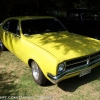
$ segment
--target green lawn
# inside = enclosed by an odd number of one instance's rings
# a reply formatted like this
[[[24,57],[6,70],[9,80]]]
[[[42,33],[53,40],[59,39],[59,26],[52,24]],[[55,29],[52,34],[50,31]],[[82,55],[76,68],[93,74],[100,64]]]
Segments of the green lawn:
[[[34,81],[31,74],[31,69],[22,62],[11,53],[8,51],[3,51],[0,55],[0,100],[4,97],[2,96],[8,96],[6,97],[10,100],[100,100],[100,68],[99,66],[93,70],[92,71],[91,73],[83,77],[79,78],[78,76],[65,80],[61,82],[57,85],[53,85],[53,84],[49,82],[45,85],[47,86],[42,86],[42,87],[37,85]]]

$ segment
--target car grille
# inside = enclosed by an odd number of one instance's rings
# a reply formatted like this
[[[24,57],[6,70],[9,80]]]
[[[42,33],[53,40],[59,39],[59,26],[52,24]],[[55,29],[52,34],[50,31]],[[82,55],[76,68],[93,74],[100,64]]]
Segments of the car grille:
[[[95,61],[100,59],[100,52],[90,55],[90,63],[96,62]]]
[[[92,65],[98,62],[99,60],[100,62],[100,52],[98,52],[87,56],[75,59],[68,61],[66,61],[66,69],[70,69],[75,68],[82,66],[88,65]]]

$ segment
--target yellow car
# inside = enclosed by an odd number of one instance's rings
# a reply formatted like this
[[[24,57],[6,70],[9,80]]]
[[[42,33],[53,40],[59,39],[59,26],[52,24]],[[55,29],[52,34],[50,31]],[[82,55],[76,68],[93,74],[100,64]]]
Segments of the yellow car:
[[[2,42],[0,42],[0,45],[2,49],[3,47],[3,43],[7,49],[15,55],[21,60],[29,66],[31,67],[34,80],[38,85],[44,85],[46,82],[48,80],[55,84],[59,83],[61,81],[74,76],[79,75],[79,77],[81,77],[91,72],[92,69],[97,66],[100,65],[100,41],[95,39],[79,35],[73,33],[69,33],[66,29],[57,18],[53,17],[45,16],[24,16],[22,17],[12,17],[5,20],[0,24],[0,38]]]

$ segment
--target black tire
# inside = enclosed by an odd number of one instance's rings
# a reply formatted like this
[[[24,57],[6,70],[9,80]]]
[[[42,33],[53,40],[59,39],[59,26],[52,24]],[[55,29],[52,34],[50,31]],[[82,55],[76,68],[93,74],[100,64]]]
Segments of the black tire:
[[[34,79],[34,80],[37,84],[41,86],[45,84],[47,81],[47,80],[43,73],[38,65],[35,61],[32,61],[31,63],[32,75]]]
[[[4,51],[5,49],[5,47],[1,41],[0,42],[0,51]]]

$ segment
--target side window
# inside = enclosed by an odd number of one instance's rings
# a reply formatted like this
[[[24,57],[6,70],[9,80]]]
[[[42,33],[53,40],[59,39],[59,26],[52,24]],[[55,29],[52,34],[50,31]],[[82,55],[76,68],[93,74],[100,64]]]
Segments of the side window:
[[[18,35],[20,35],[20,29],[19,24],[17,24],[16,33]]]
[[[7,21],[3,26],[4,29],[8,31],[9,29],[9,27],[10,21]]]
[[[4,29],[15,34],[16,34],[18,24],[18,20],[12,19],[14,20],[10,20],[5,23],[3,27]]]

